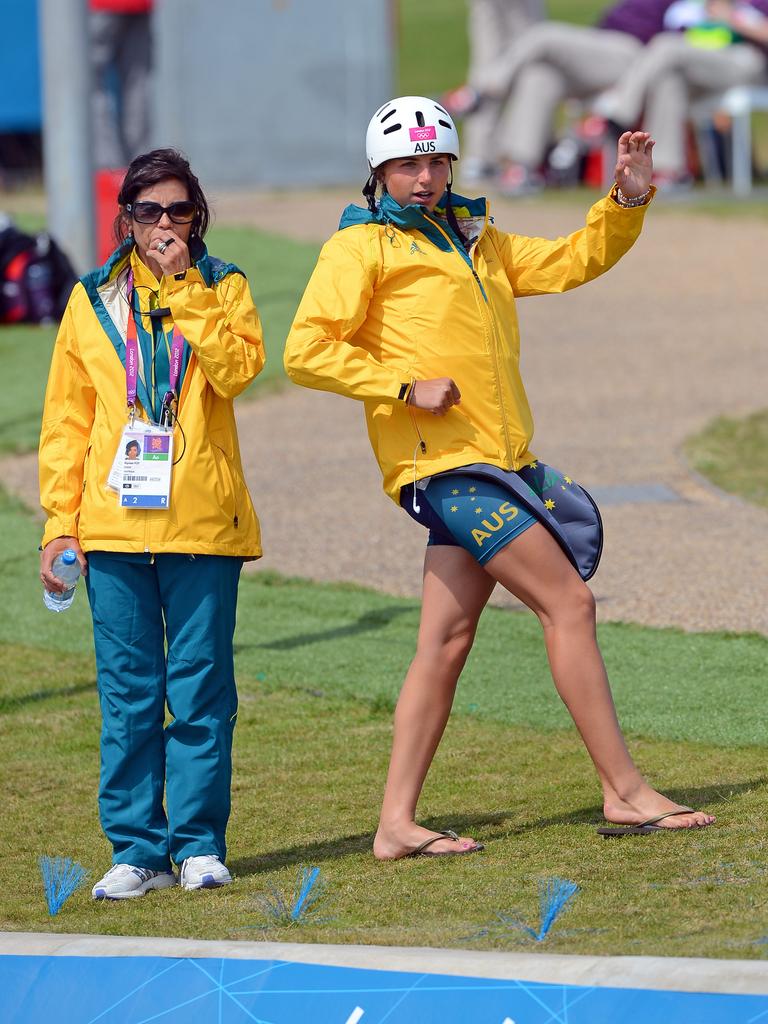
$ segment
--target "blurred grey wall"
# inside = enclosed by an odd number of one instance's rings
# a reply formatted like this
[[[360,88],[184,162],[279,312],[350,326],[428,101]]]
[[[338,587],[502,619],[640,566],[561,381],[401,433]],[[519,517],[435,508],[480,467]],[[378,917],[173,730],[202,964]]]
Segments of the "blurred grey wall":
[[[157,0],[154,15],[154,132],[156,145],[174,145],[187,152],[194,170],[208,186],[264,186],[287,187],[355,182],[365,178],[364,133],[372,113],[392,95],[394,75],[392,0]]]

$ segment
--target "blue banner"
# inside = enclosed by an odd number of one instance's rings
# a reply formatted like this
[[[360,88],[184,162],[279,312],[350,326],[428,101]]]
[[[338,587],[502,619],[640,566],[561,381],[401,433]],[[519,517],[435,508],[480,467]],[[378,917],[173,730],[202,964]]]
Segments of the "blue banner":
[[[38,35],[38,21],[37,0],[0,0],[0,32],[2,36],[2,58],[0,62],[0,133],[13,132],[35,132],[40,130],[42,122],[40,68],[40,47]]]
[[[479,1024],[597,1024],[619,1020],[623,1024],[768,1024],[768,996],[710,994],[563,985],[335,967],[269,960],[138,957],[10,956],[0,956],[0,1017],[5,1024],[148,1024],[156,1021],[165,1024],[385,1024],[442,1024],[458,1020]]]

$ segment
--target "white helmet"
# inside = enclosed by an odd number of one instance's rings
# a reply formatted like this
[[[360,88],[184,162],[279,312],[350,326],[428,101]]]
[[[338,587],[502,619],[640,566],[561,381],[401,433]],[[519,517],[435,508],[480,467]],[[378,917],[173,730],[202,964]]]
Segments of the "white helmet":
[[[372,171],[389,159],[432,153],[447,154],[457,160],[460,154],[458,133],[451,117],[445,109],[433,100],[425,97],[408,96],[393,99],[384,104],[370,120],[366,135],[366,152],[369,165]]]

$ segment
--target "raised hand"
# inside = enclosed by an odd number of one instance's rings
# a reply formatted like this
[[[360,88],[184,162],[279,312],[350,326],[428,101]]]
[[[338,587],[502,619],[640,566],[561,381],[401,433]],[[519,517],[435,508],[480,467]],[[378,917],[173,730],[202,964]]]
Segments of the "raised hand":
[[[618,141],[617,160],[615,171],[615,181],[626,198],[635,198],[646,193],[650,187],[653,168],[652,151],[655,143],[648,132],[633,132],[627,131],[621,135]]]

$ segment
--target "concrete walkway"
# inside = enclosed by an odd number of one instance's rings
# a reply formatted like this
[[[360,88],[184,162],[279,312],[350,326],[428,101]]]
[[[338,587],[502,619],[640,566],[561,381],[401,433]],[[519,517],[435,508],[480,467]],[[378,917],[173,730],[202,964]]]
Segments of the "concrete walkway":
[[[379,970],[417,972],[569,985],[768,996],[768,963],[756,961],[663,957],[602,957],[402,947],[259,942],[123,936],[0,932],[0,955],[35,956],[121,957],[138,956],[185,958],[217,958],[273,960]]]

